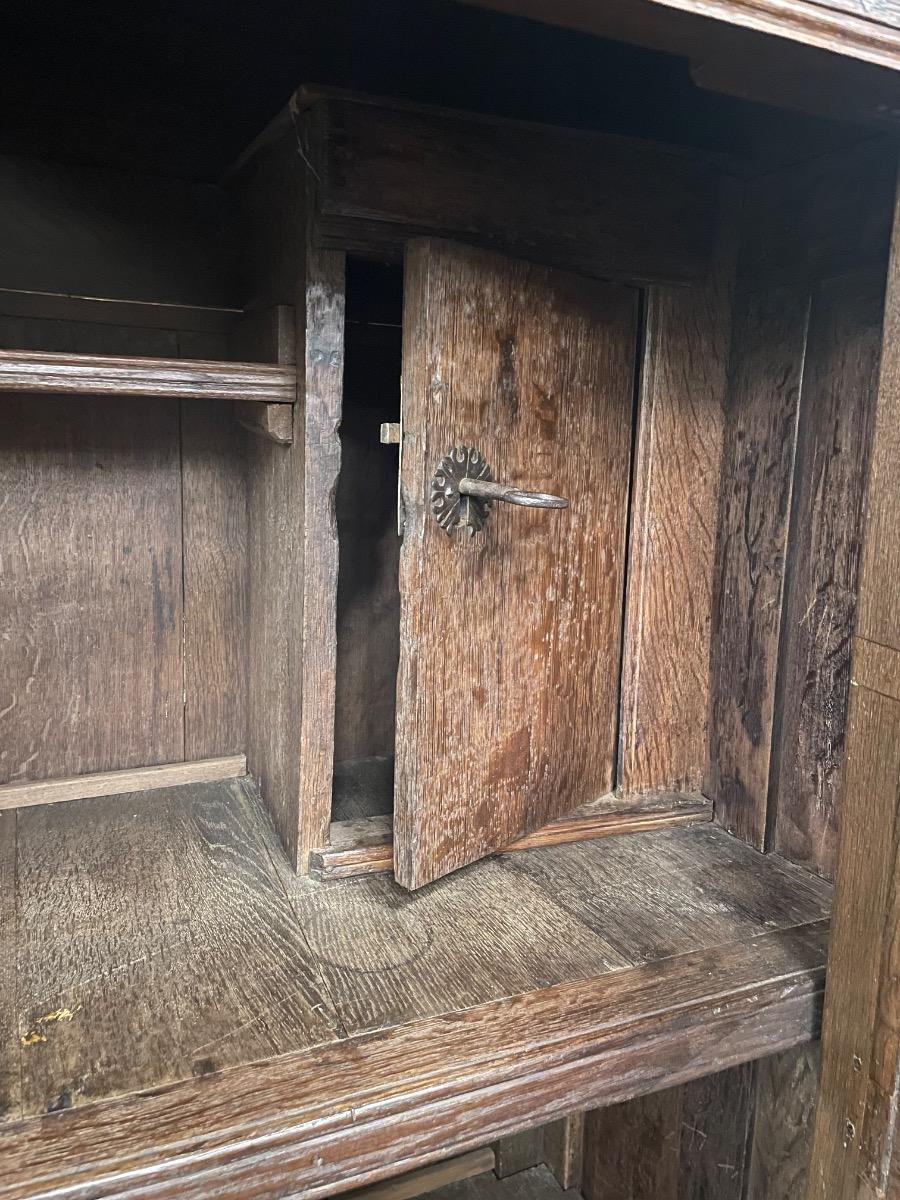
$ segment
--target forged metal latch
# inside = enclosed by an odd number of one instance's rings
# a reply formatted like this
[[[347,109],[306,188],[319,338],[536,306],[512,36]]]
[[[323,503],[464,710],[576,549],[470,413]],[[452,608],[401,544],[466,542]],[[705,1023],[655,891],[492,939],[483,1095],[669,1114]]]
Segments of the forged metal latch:
[[[544,493],[524,491],[513,486],[495,482],[490,468],[477,448],[455,447],[440,462],[432,479],[430,496],[432,512],[439,525],[449,534],[465,527],[471,537],[483,528],[495,500],[519,506],[533,508],[567,508],[569,503],[567,499]]]

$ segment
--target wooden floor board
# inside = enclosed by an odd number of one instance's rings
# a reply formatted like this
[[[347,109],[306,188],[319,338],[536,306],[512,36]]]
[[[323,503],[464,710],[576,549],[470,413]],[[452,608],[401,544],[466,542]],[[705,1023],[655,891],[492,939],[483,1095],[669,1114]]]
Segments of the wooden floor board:
[[[330,1040],[340,1035],[318,984],[316,969],[254,827],[257,815],[244,796],[240,780],[29,809],[19,814],[18,883],[21,921],[18,1016],[25,1112],[38,1113],[209,1071]]]

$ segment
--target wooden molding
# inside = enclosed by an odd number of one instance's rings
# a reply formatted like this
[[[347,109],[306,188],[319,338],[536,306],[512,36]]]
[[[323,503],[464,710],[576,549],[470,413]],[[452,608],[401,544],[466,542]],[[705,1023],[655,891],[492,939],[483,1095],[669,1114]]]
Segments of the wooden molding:
[[[120,357],[17,351],[0,351],[0,392],[131,397],[162,397],[188,399],[226,399],[271,404],[293,404],[296,394],[296,369],[277,365],[190,360]]]
[[[611,794],[589,803],[510,844],[505,851],[514,851],[668,827],[701,823],[712,819],[712,803],[700,795],[687,797],[670,794],[631,797],[625,800]],[[316,879],[329,880],[393,871],[392,817],[383,815],[331,823],[330,846],[310,853],[310,872]]]
[[[589,979],[565,984],[329,1044],[104,1102],[6,1124],[0,1175],[5,1200],[23,1200],[63,1193],[75,1200],[103,1194],[126,1200],[202,1200],[213,1192],[222,1200],[272,1200],[296,1191],[300,1178],[306,1200],[336,1194],[476,1147],[535,1123],[683,1082],[814,1039],[819,1027],[828,923],[818,922]]]
[[[0,811],[72,800],[124,794],[196,782],[210,782],[240,777],[246,774],[246,759],[243,754],[202,760],[90,774],[62,779],[39,780],[0,785]]]

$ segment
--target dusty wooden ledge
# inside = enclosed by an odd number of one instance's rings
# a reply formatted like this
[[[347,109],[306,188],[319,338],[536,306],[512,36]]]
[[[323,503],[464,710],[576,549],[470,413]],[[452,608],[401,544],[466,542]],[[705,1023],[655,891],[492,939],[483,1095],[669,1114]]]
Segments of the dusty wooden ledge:
[[[205,1200],[213,1190],[220,1200],[276,1200],[289,1192],[313,1200],[476,1147],[533,1122],[558,1118],[572,1111],[626,1100],[642,1092],[667,1087],[815,1038],[819,1027],[828,926],[821,922],[492,1003],[118,1099],[11,1124],[0,1135],[0,1195],[5,1200],[27,1200],[61,1194],[72,1200],[109,1196],[163,1200]]]

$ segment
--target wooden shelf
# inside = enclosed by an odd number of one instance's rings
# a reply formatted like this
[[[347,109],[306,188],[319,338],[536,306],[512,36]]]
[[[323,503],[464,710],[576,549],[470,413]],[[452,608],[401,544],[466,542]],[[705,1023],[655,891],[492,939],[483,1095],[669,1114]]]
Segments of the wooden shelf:
[[[6,1200],[48,1195],[180,1198],[326,1196],[472,1149],[521,1128],[686,1080],[811,1039],[818,1031],[827,938],[829,886],[771,856],[761,856],[710,823],[501,855],[408,895],[386,875],[321,884],[291,873],[249,781],[233,779],[0,812],[0,916],[16,952],[0,968],[0,1192]]]
[[[0,350],[0,392],[67,395],[102,395],[122,398],[157,397],[192,399],[219,399],[270,404],[292,404],[296,397],[296,369],[291,367],[264,364],[195,360],[120,357]]]

